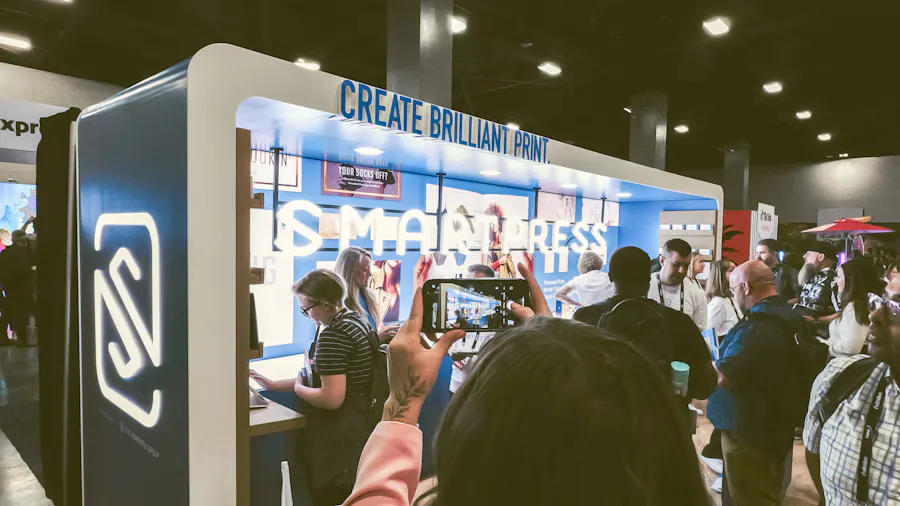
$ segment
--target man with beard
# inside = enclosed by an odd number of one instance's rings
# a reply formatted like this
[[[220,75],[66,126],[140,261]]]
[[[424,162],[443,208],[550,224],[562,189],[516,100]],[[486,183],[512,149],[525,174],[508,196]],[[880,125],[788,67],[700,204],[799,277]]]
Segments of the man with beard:
[[[801,282],[805,282],[799,296],[799,302],[793,307],[803,315],[810,317],[817,328],[826,327],[829,322],[840,314],[836,280],[837,254],[834,247],[825,241],[817,241],[808,250],[804,257],[805,265],[800,275]]]
[[[707,327],[707,303],[705,294],[701,288],[694,283],[684,282],[690,262],[691,248],[687,242],[681,239],[672,239],[664,244],[662,253],[659,258],[661,265],[661,270],[656,274],[652,276],[647,298],[680,312],[690,317],[698,328],[703,332]]]
[[[870,357],[863,355],[832,360],[816,380],[812,390],[803,438],[807,451],[807,463],[820,495],[828,505],[895,504],[900,496],[900,480],[895,473],[900,457],[897,435],[900,431],[900,389],[895,376],[900,370],[900,277],[895,277],[886,287],[884,297],[869,293],[870,333],[868,341]]]
[[[790,303],[796,303],[801,292],[801,287],[798,280],[798,272],[790,266],[785,264],[779,260],[778,255],[780,249],[778,241],[774,239],[763,239],[756,245],[756,260],[762,261],[772,270],[775,277],[776,287],[778,294]]]

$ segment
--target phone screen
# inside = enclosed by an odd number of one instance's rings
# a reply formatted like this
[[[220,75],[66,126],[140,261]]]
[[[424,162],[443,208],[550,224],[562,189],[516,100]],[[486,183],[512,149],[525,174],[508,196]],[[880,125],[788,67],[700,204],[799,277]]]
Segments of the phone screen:
[[[511,310],[512,302],[528,306],[530,302],[529,289],[526,281],[518,279],[437,279],[427,282],[423,288],[423,300],[425,311],[423,318],[423,330],[431,332],[442,332],[453,329],[472,331],[502,330],[513,327],[517,322]]]

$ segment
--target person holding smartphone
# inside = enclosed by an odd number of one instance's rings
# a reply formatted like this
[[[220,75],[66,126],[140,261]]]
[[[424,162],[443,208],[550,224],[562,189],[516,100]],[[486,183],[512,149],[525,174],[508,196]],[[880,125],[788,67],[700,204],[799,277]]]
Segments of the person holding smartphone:
[[[319,269],[309,273],[294,285],[293,290],[303,315],[313,320],[320,329],[308,355],[313,374],[311,378],[298,377],[296,381],[273,381],[251,370],[250,377],[266,389],[292,391],[304,401],[307,426],[301,433],[299,449],[306,461],[312,499],[315,506],[333,506],[344,501],[352,490],[360,454],[375,425],[368,419],[376,363],[374,354],[378,352],[378,335],[360,314],[344,306],[346,291],[343,280],[331,270]]]

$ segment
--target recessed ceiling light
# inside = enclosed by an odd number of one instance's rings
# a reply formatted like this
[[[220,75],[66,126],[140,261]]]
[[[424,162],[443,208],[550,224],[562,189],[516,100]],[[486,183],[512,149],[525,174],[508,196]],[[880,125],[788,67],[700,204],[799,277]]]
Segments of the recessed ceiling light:
[[[21,37],[13,35],[0,34],[0,46],[6,46],[10,48],[24,50],[30,50],[32,47],[31,41],[26,38]]]
[[[683,133],[687,133],[689,131],[689,127],[685,124],[680,124],[676,126],[675,125],[674,130],[677,132],[683,134]]]
[[[518,124],[510,122],[506,124],[507,128],[514,131],[520,130],[520,126]]]
[[[773,81],[764,84],[763,87],[766,92],[772,94],[778,93],[782,91],[783,87],[781,82],[777,81]]]
[[[829,141],[832,139],[832,135],[829,133],[822,133],[817,136],[819,140],[824,142]]]
[[[369,156],[378,156],[384,153],[384,151],[380,149],[373,147],[358,147],[354,151],[359,154]]]
[[[464,18],[456,16],[451,16],[451,29],[452,33],[457,34],[464,32],[467,28],[467,24]]]
[[[561,68],[557,65],[551,62],[545,62],[538,66],[541,71],[548,75],[553,76],[557,76],[562,72]]]
[[[803,120],[811,118],[811,111],[807,110],[802,110],[804,111],[798,111],[795,116],[799,119]]]
[[[295,64],[300,67],[313,71],[319,71],[321,67],[319,63],[313,61],[309,61],[301,58],[295,61]]]
[[[842,153],[838,155],[840,156],[838,157],[843,158],[848,158],[849,156],[849,154],[847,153]]]
[[[627,198],[632,196],[632,194],[627,192],[620,192],[615,195],[618,197],[623,198]]]
[[[561,184],[560,187],[564,189],[573,189],[577,188],[577,185],[575,184],[568,183],[566,184]]]
[[[630,108],[626,107],[622,109],[624,110],[624,111],[630,114],[631,112],[632,114],[632,110]]]
[[[501,174],[501,172],[496,170],[484,170],[480,171],[480,174],[486,176],[497,176]]]
[[[730,31],[730,22],[727,18],[719,17],[715,17],[703,22],[703,29],[710,35],[714,37],[719,37],[725,35]]]

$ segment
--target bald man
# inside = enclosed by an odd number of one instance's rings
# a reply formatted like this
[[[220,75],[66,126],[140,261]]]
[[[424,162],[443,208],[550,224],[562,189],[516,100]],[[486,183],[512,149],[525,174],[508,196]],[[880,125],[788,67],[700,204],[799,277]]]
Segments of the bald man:
[[[726,481],[734,505],[779,506],[783,498],[786,457],[792,449],[795,423],[785,408],[785,385],[791,384],[797,356],[794,335],[802,331],[805,322],[778,296],[773,272],[762,261],[751,261],[737,267],[729,279],[735,301],[748,317],[739,322],[725,337],[720,346],[720,359],[716,361],[720,388],[709,398],[708,415],[714,426],[721,429]]]

